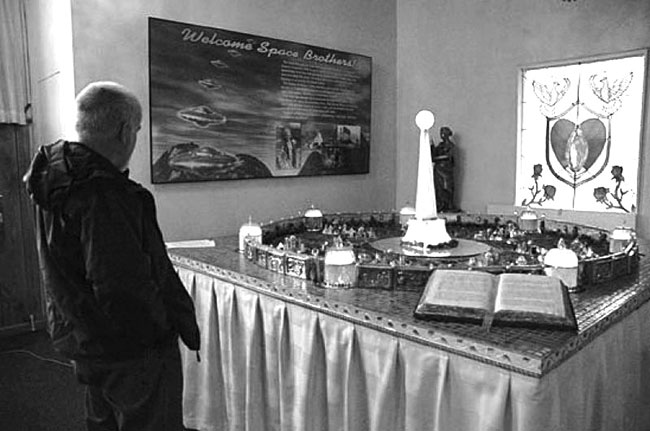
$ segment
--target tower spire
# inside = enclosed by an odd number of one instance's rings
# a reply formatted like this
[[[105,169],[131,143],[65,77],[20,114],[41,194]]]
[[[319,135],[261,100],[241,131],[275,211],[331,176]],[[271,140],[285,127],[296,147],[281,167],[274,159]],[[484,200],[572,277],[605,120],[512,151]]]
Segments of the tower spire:
[[[433,167],[430,146],[429,130],[433,125],[435,121],[434,115],[431,111],[423,110],[416,115],[415,120],[416,124],[420,130],[419,154],[416,191],[415,218],[421,220],[432,219],[437,218],[437,211],[436,198],[433,177]]]

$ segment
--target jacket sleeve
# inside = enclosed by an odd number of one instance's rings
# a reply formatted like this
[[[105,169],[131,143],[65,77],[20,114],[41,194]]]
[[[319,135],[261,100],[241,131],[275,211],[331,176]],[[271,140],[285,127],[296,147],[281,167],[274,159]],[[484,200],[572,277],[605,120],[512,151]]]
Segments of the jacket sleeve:
[[[97,192],[90,195],[80,216],[80,236],[87,278],[92,287],[96,299],[103,312],[123,333],[147,346],[153,346],[157,344],[170,333],[167,316],[160,288],[154,281],[150,256],[143,250],[142,214],[143,208],[137,197],[110,187],[99,187]]]
[[[162,264],[165,277],[163,285],[165,302],[170,318],[175,330],[179,333],[184,344],[191,350],[200,350],[200,334],[195,315],[195,308],[192,299],[189,295],[173,267],[167,255],[165,253]]]
[[[185,345],[192,350],[200,350],[200,333],[196,319],[194,303],[175,270],[169,258],[162,234],[158,224],[154,199],[148,191],[144,198],[146,215],[144,232],[146,248],[154,260],[154,265],[158,282],[161,287],[163,298],[170,321],[174,329],[180,336]]]

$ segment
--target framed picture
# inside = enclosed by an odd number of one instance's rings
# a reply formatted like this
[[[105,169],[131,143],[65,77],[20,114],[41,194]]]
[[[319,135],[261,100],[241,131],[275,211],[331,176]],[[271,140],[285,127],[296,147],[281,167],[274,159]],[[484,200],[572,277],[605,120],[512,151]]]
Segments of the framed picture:
[[[575,60],[526,68],[521,71],[519,111],[516,205],[544,208],[602,212],[635,213],[638,205],[639,166],[644,109],[647,51],[643,50],[615,55]]]
[[[371,99],[371,57],[254,35],[149,17],[149,46],[151,169],[151,183],[164,183],[326,175],[360,174],[369,173]]]

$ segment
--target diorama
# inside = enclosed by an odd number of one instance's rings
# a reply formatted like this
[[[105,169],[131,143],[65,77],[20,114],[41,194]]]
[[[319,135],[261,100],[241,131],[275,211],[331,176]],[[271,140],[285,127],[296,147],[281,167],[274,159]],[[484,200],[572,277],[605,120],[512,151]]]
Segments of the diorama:
[[[645,51],[521,70],[519,134],[513,212],[500,214],[470,214],[459,209],[455,202],[455,144],[450,126],[439,127],[441,141],[436,145],[429,134],[436,120],[432,111],[422,110],[414,118],[419,131],[417,180],[414,207],[407,206],[398,211],[324,214],[318,207],[307,208],[303,215],[259,223],[249,220],[239,230],[239,250],[250,262],[271,272],[308,281],[323,289],[363,289],[418,292],[420,300],[413,314],[418,319],[474,321],[488,328],[494,324],[577,331],[578,327],[571,295],[638,273],[640,262],[639,246],[633,226],[606,228],[546,216],[545,209],[632,214],[636,212],[640,143],[646,56]],[[220,177],[232,179],[245,176],[239,168],[220,172],[209,159],[223,156],[211,138],[202,142],[196,134],[192,142],[173,146],[158,156],[168,168],[159,178],[170,182]],[[304,175],[305,158],[279,142],[304,141],[307,121],[277,122],[277,115],[264,123],[265,148],[275,148],[271,156],[258,166],[276,166],[271,177],[287,166],[291,167],[281,175]],[[150,21],[152,39],[170,40],[184,34],[185,42],[210,44],[212,39],[234,43],[245,36],[206,29],[191,29],[184,24]],[[364,105],[355,121],[329,123],[330,133],[309,133],[323,143],[314,152],[329,148],[333,139],[369,143],[369,99],[362,97]],[[172,111],[185,128],[207,130],[213,124],[177,105]],[[366,71],[369,85],[370,65],[353,56],[341,61]],[[367,166],[367,151],[358,158],[345,156],[355,167]],[[152,124],[156,124],[163,105],[156,105],[152,94]],[[311,174],[327,174],[330,164],[323,164]],[[192,34],[215,35],[205,43]],[[257,39],[247,38],[252,46],[269,46]],[[163,131],[152,132],[152,141],[161,140]],[[166,88],[152,81],[153,94]],[[240,154],[233,156],[238,167],[246,157]],[[192,54],[192,58],[205,59],[205,55]],[[280,59],[281,68],[288,67],[285,59]],[[249,53],[251,63],[259,53]],[[207,173],[205,178],[194,176],[199,172]],[[227,124],[224,116],[218,126]]]
[[[305,176],[360,174],[369,172],[371,100],[371,57],[260,36],[154,18],[149,18],[149,40],[151,168],[151,183],[166,183]]]
[[[244,242],[244,253],[246,258],[263,267],[276,272],[313,281],[327,287],[422,291],[433,270],[447,268],[476,270],[498,274],[507,272],[543,274],[545,269],[544,258],[549,251],[559,246],[575,252],[579,262],[575,269],[578,280],[576,290],[635,272],[638,264],[638,246],[632,233],[624,229],[619,241],[608,230],[541,218],[535,222],[535,229],[523,228],[527,223],[516,215],[495,216],[484,214],[440,214],[446,221],[447,231],[452,240],[444,245],[419,253],[401,245],[400,240],[406,231],[399,212],[374,212],[370,213],[339,213],[322,215],[322,229],[315,231],[307,228],[310,222],[306,217],[294,217],[260,224],[261,243],[249,236]],[[354,256],[344,264],[353,269],[340,277],[326,277],[326,256],[329,251],[335,254]]]
[[[517,214],[491,215],[460,212],[439,213],[436,208],[443,200],[437,198],[434,176],[435,165],[432,161],[429,132],[434,123],[434,115],[427,110],[416,115],[416,123],[420,129],[419,160],[415,208],[405,207],[400,212],[347,213],[323,214],[318,208],[310,208],[304,215],[261,224],[247,223],[240,232],[240,249],[250,261],[271,271],[312,281],[325,288],[355,288],[423,291],[436,271],[449,269],[475,271],[496,274],[511,273],[541,275],[559,279],[568,292],[576,292],[591,286],[634,273],[638,270],[639,256],[638,244],[633,230],[625,227],[610,230],[545,218],[529,208]]]

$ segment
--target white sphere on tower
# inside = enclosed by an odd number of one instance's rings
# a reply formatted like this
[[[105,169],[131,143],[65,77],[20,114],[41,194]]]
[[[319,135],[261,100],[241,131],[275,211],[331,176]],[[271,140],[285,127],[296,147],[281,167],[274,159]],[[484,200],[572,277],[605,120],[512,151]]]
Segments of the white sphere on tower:
[[[427,110],[421,110],[416,114],[415,119],[416,125],[422,130],[426,130],[430,129],[433,125],[435,121],[434,115],[431,111]]]

